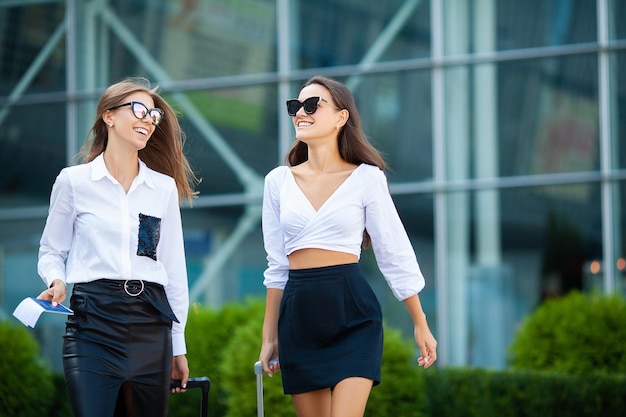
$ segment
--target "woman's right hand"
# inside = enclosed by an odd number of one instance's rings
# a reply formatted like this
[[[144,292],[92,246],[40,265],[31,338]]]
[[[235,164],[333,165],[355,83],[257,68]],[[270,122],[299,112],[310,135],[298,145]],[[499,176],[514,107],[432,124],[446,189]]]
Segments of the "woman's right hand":
[[[259,361],[261,361],[263,365],[263,369],[266,374],[271,377],[275,373],[280,371],[280,364],[278,361],[278,354],[277,343],[267,343],[262,346],[261,352],[259,356]]]
[[[65,300],[67,288],[64,282],[59,279],[55,279],[52,283],[50,287],[42,292],[37,298],[49,301],[51,301],[53,306],[55,306],[61,303]]]

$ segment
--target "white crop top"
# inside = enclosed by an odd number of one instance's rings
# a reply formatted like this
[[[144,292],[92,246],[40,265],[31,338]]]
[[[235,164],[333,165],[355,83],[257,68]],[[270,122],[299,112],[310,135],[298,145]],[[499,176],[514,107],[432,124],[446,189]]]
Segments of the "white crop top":
[[[268,288],[284,289],[288,278],[289,264],[287,256],[298,249],[317,248],[353,254],[360,258],[364,229],[370,236],[378,266],[396,298],[402,300],[418,293],[424,287],[425,283],[413,249],[389,192],[386,176],[378,167],[361,163],[334,192],[322,206],[316,211],[298,185],[289,167],[280,165],[265,176],[262,223],[265,249],[267,253],[268,267],[264,273],[264,285]]]

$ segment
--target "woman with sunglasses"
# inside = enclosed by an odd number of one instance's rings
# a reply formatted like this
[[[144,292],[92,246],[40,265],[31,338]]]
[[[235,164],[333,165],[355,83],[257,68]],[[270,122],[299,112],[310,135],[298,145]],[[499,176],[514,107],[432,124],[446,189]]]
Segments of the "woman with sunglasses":
[[[81,150],[83,164],[62,169],[53,186],[49,212],[40,243],[38,272],[49,288],[38,296],[55,304],[65,301],[68,284],[73,284],[70,306],[74,313],[67,318],[63,347],[63,363],[68,396],[75,417],[111,417],[120,413],[135,416],[166,416],[171,380],[180,380],[184,391],[189,374],[184,333],[189,304],[187,276],[180,210],[180,199],[192,200],[196,179],[183,152],[184,136],[174,111],[145,79],[130,78],[109,86],[100,98],[89,140]]]
[[[288,165],[275,168],[266,175],[263,202],[263,234],[268,263],[264,278],[267,294],[260,361],[269,376],[280,370],[285,394],[290,394],[298,417],[362,416],[372,387],[380,383],[383,342],[382,314],[378,300],[361,272],[358,264],[362,247],[372,246],[379,267],[396,298],[403,301],[414,323],[415,340],[420,351],[419,366],[430,367],[436,360],[436,341],[429,329],[418,295],[425,283],[412,247],[390,195],[384,170],[385,164],[379,153],[366,139],[352,94],[346,86],[330,78],[315,76],[304,84],[298,98],[286,101],[296,134],[296,139],[287,156]]]

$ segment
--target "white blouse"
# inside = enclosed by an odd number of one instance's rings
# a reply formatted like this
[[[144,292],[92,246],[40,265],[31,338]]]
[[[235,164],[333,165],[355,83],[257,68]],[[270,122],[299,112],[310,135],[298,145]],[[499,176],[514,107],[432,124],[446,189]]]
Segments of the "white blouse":
[[[93,281],[98,279],[141,280],[163,284],[168,300],[179,323],[174,322],[172,328],[173,354],[178,355],[186,353],[184,331],[189,305],[187,275],[181,218],[177,187],[173,178],[149,169],[141,160],[139,171],[127,194],[117,180],[107,171],[102,154],[89,163],[64,168],[57,177],[52,189],[48,216],[40,243],[38,269],[39,274],[48,286],[57,278],[68,284]]]
[[[401,301],[423,290],[425,281],[420,269],[413,249],[389,192],[386,176],[378,167],[361,163],[334,192],[324,204],[316,211],[298,185],[289,167],[281,166],[270,171],[265,178],[262,225],[265,249],[267,253],[268,267],[264,273],[264,285],[268,288],[284,289],[288,278],[289,264],[287,256],[298,249],[315,248],[350,253],[360,258],[364,229],[370,236],[378,266],[396,298]]]

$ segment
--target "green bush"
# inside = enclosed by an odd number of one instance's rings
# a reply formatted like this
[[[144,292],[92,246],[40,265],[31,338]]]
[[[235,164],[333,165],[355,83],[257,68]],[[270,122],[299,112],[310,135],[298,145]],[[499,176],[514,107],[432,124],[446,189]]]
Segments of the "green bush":
[[[523,323],[509,348],[509,363],[513,369],[547,370],[582,375],[602,373],[619,373],[626,374],[626,350],[623,345],[626,338],[626,302],[619,295],[605,296],[597,294],[585,295],[575,291],[563,297],[547,301],[539,307]]]
[[[49,411],[53,405],[54,395],[53,373],[42,360],[37,342],[25,327],[3,320],[0,324],[0,416],[5,417],[13,416],[30,417],[50,415]]]
[[[228,394],[228,412],[225,417],[245,417],[257,415],[256,404],[256,378],[253,367],[258,358],[261,346],[262,328],[264,312],[264,303],[261,303],[262,308],[251,312],[248,321],[237,328],[225,347],[224,358],[221,371],[223,378],[222,383]],[[276,374],[272,377],[263,376],[264,394],[264,403],[267,410],[265,414],[274,417],[291,417],[295,415],[290,397],[283,394],[280,374]]]
[[[475,368],[439,368],[425,374],[427,393],[427,415],[442,417],[525,417],[548,416],[587,417],[613,417],[622,415],[626,405],[626,375],[597,375],[592,378],[583,376],[541,371],[498,371]]]
[[[227,411],[229,394],[225,389],[224,380],[221,369],[225,347],[231,340],[236,329],[247,324],[251,317],[261,315],[261,321],[264,308],[264,301],[251,299],[244,303],[230,303],[218,310],[211,309],[197,305],[191,307],[186,328],[186,339],[190,372],[191,377],[207,376],[211,381],[209,400],[209,412],[211,416],[225,416]],[[199,390],[190,390],[183,394],[172,395],[170,399],[169,417],[197,416],[199,408],[200,396]],[[257,344],[260,346],[260,336]]]

